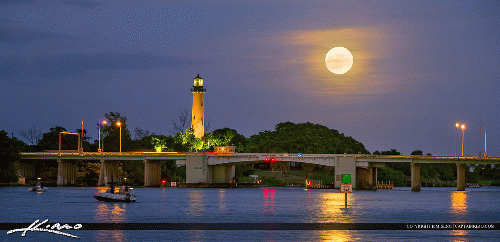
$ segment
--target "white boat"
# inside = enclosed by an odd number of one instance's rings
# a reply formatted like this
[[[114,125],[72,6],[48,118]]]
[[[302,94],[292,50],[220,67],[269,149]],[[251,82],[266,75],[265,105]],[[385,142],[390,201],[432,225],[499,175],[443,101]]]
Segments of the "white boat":
[[[38,183],[37,184],[37,185],[32,187],[28,189],[28,191],[37,192],[42,192],[46,191],[47,188],[42,186],[40,182]]]
[[[136,201],[135,194],[132,190],[133,189],[127,186],[128,185],[121,186],[118,193],[114,193],[114,185],[111,185],[110,189],[103,193],[95,193],[94,196],[97,200],[103,201],[116,202],[134,202]]]
[[[466,187],[473,188],[479,188],[482,186],[480,185],[476,183],[477,184],[468,184],[468,186]]]

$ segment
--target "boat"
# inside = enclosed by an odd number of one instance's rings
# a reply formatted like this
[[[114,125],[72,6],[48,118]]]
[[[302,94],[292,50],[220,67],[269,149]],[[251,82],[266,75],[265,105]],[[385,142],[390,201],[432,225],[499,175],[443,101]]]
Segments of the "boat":
[[[28,191],[35,192],[42,192],[46,191],[47,188],[42,186],[41,182],[38,182],[37,185],[32,187],[28,189]]]
[[[115,184],[117,183],[110,183],[110,189],[103,193],[95,193],[94,196],[97,200],[111,202],[134,202],[136,201],[135,194],[132,189],[128,185],[124,184],[125,185],[120,186],[118,193],[115,193]]]
[[[478,188],[482,187],[482,186],[476,183],[477,184],[468,184],[467,187],[472,188]]]
[[[30,188],[29,187],[28,191],[37,192],[44,192],[48,189],[47,188],[40,186],[34,186]]]

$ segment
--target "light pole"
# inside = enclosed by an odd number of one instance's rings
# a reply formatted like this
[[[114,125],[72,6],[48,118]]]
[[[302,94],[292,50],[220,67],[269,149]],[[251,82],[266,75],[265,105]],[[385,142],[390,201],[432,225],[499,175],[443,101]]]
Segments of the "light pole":
[[[461,152],[461,156],[463,156],[464,144],[464,131],[466,127],[465,124],[462,124],[456,123],[456,127],[461,129],[462,133],[462,137]]]
[[[101,145],[101,131],[100,133],[101,122],[99,122],[99,144],[98,151],[99,153],[102,152]],[[102,120],[102,124],[105,125],[106,123],[105,119],[103,122]]]
[[[121,121],[117,122],[117,124],[120,128],[120,154],[122,152],[122,148],[121,137],[121,122],[119,122]]]

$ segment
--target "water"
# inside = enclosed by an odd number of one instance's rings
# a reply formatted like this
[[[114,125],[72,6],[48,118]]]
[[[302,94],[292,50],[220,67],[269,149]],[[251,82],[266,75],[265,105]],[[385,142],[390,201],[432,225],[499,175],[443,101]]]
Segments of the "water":
[[[49,223],[73,224],[78,223],[438,223],[465,222],[496,223],[500,222],[500,187],[488,187],[469,189],[464,192],[457,192],[455,188],[422,188],[422,192],[411,192],[409,188],[397,188],[393,190],[357,191],[348,195],[348,209],[344,209],[344,195],[337,190],[305,190],[301,188],[254,188],[220,189],[156,188],[136,188],[137,203],[110,203],[97,201],[92,195],[101,188],[75,187],[50,187],[48,191],[43,193],[28,192],[26,187],[0,187],[0,223],[32,223],[38,219],[42,220],[49,219]],[[183,230],[68,230],[67,232],[82,238],[78,241],[354,241],[418,241],[422,240],[445,241],[500,241],[500,231],[478,230],[291,230]],[[0,241],[77,241],[76,239],[50,233],[30,232],[23,238],[20,233],[8,234],[5,230],[0,232]]]

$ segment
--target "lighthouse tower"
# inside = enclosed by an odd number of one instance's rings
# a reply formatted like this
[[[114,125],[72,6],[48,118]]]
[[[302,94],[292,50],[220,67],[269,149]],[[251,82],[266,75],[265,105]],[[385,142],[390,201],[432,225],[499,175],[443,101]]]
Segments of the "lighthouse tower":
[[[193,93],[193,100],[191,126],[194,130],[194,136],[197,138],[202,138],[204,135],[204,104],[203,95],[206,90],[203,85],[203,79],[198,75],[194,79],[194,84],[190,91]]]

